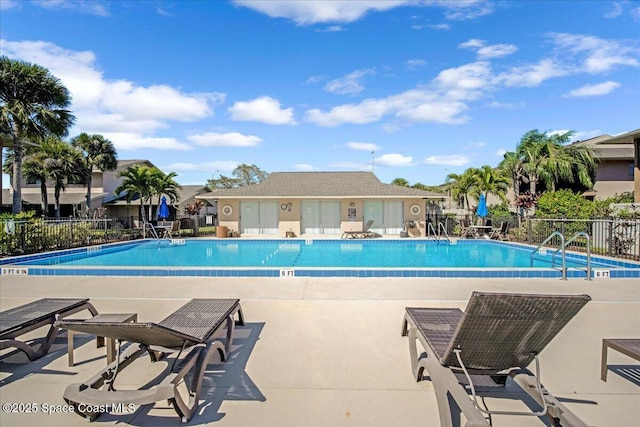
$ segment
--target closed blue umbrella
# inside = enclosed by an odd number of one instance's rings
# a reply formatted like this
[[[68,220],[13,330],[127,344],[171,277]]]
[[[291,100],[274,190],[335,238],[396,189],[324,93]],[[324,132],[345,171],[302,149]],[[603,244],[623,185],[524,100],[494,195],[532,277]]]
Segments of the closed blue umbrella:
[[[476,213],[479,217],[486,217],[488,214],[488,209],[486,204],[486,200],[484,194],[481,194],[480,196]]]
[[[169,217],[169,208],[167,204],[166,197],[162,195],[160,206],[159,204],[158,211],[158,218],[161,219],[165,219]]]

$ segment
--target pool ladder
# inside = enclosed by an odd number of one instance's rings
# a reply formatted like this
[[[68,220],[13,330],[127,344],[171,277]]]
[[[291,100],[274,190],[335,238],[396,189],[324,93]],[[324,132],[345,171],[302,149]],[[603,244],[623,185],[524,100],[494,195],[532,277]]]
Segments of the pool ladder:
[[[427,236],[431,236],[432,232],[439,245],[441,234],[437,233],[431,222],[427,222]],[[446,229],[442,223],[438,223],[438,231],[442,230],[442,233],[447,237],[443,240],[445,240],[449,243],[451,243],[451,240],[447,233]]]
[[[561,244],[554,252],[551,258],[553,267],[555,264],[555,260],[559,251],[561,253],[562,267],[562,280],[567,280],[566,253],[566,247],[571,243],[575,241],[578,237],[582,237],[586,238],[587,259],[586,262],[586,280],[592,280],[591,275],[591,251],[590,236],[585,232],[575,232],[567,241],[562,233],[558,231],[553,231],[530,255],[530,267],[533,267],[533,259],[535,254],[547,243],[556,236],[560,238]]]

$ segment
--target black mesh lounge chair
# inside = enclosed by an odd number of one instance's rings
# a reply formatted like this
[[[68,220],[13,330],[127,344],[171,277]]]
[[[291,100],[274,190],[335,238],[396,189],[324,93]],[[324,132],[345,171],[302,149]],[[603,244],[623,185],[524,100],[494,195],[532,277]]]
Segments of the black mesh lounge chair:
[[[344,231],[341,236],[342,239],[346,239],[349,238],[353,239],[364,238],[370,238],[374,237],[374,232],[369,231],[374,222],[373,220],[369,220],[360,231]]]
[[[501,227],[492,229],[491,233],[489,235],[490,239],[501,240],[505,241],[509,240],[508,234],[510,225],[508,221],[503,221],[500,226]]]
[[[238,299],[194,299],[159,323],[100,323],[88,321],[60,321],[58,326],[76,331],[102,336],[132,343],[122,355],[118,354],[116,360],[92,378],[81,384],[72,384],[67,387],[63,395],[65,400],[74,407],[77,413],[91,420],[95,420],[100,413],[87,411],[88,408],[134,404],[139,405],[152,404],[158,401],[168,400],[184,423],[190,420],[197,409],[199,402],[199,395],[205,371],[214,353],[218,352],[221,360],[225,361],[230,350],[234,333],[235,322],[233,318],[237,313],[239,325],[244,325],[244,319]],[[166,376],[156,387],[140,390],[115,390],[114,386],[115,376],[145,352],[148,353],[152,362],[158,361],[167,353],[177,353]],[[181,397],[178,387],[183,381],[187,384],[189,397],[187,402]],[[179,357],[185,351],[189,351],[183,358]],[[226,341],[222,336],[226,327]]]
[[[59,328],[54,324],[57,316],[62,318],[86,309],[93,315],[97,314],[96,308],[85,299],[45,298],[0,313],[0,349],[17,348],[26,354],[31,362],[47,354],[56,337]],[[46,325],[51,325],[44,341],[36,351],[27,343],[16,338]]]
[[[465,311],[452,308],[407,308],[402,327],[402,336],[408,334],[413,373],[417,381],[422,380],[425,368],[433,384],[437,399],[441,426],[460,425],[460,411],[465,415],[467,426],[489,426],[484,414],[548,416],[554,426],[587,426],[540,385],[538,354],[591,298],[587,295],[534,295],[473,292]],[[543,408],[537,412],[519,412],[491,411],[480,407],[476,394],[476,388],[487,386],[498,387],[505,384],[508,375]],[[526,368],[534,359],[536,363],[536,375]],[[418,354],[416,341],[419,341],[426,353]],[[471,390],[472,400],[465,388]],[[457,404],[450,407],[450,399]],[[457,419],[454,424],[454,411]]]

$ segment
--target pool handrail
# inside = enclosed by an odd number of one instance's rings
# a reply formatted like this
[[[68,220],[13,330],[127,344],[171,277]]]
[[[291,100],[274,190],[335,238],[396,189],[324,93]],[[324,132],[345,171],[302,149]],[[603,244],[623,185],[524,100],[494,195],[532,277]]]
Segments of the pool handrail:
[[[559,231],[555,231],[549,235],[544,241],[537,246],[535,250],[532,251],[530,255],[530,267],[533,267],[533,257],[539,250],[542,247],[554,237],[559,235],[561,242],[559,249],[561,250],[562,260],[562,280],[567,280],[566,258],[565,253],[565,238],[563,234]],[[555,255],[557,251],[553,255],[552,260],[555,260]]]
[[[589,234],[583,231],[581,231],[573,234],[569,239],[564,242],[563,249],[564,249],[571,243],[576,240],[576,238],[581,236],[586,238],[586,247],[587,251],[586,262],[586,272],[587,276],[586,280],[592,280],[591,275],[591,261],[590,263],[591,251],[590,238]]]
[[[438,231],[442,230],[442,231],[446,237],[447,242],[451,243],[451,240],[449,236],[443,223],[439,222],[438,227]]]
[[[431,222],[427,222],[427,236],[431,236],[431,232],[433,235],[438,244],[439,244],[440,240],[440,234],[438,233],[441,229],[443,230],[446,237],[446,240],[449,244],[451,241],[442,223],[438,223],[438,232],[436,232],[435,228]]]

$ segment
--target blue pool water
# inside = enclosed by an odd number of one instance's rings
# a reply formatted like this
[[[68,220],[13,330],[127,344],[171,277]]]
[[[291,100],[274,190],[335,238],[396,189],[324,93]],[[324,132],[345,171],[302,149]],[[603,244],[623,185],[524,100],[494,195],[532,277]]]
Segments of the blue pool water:
[[[451,244],[441,241],[416,239],[376,240],[314,240],[292,239],[268,240],[225,239],[172,241],[146,239],[142,241],[123,243],[11,258],[0,259],[1,275],[80,275],[109,276],[205,276],[220,277],[243,276],[276,277],[303,276],[330,277],[491,277],[511,278],[561,277],[561,257],[552,250],[535,254],[533,268],[530,264],[532,246],[487,240],[460,240]],[[611,278],[640,278],[640,263],[592,256],[593,277],[597,277],[595,269]],[[584,254],[567,253],[568,277],[586,277],[586,259]]]

